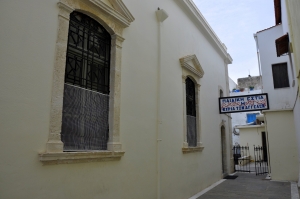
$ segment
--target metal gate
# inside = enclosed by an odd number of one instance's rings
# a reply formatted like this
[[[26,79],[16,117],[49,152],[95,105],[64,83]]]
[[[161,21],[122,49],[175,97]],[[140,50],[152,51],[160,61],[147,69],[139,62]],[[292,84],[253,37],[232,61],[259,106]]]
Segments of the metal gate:
[[[250,174],[250,164],[249,164],[251,160],[250,161],[250,156],[249,147],[247,146],[234,146],[233,148],[234,164],[234,168],[235,172],[249,172]]]
[[[251,161],[251,156],[249,148],[249,146],[234,146],[233,148],[234,168],[235,172],[242,172],[255,173],[256,175],[260,175],[268,173],[268,164],[266,156],[266,151],[264,151],[263,147],[259,146],[254,146],[254,156],[253,154],[252,159]]]
[[[254,151],[255,165],[255,169],[256,175],[260,175],[268,173],[268,162],[266,156],[267,158],[266,152],[262,146],[257,146],[256,148],[254,145]]]

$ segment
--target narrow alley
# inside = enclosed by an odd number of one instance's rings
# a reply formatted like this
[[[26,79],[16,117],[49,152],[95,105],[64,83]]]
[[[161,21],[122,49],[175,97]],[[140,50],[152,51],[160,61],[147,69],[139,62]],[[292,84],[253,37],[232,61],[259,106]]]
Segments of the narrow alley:
[[[257,176],[252,173],[236,173],[235,176],[239,176],[235,179],[231,179],[223,180],[219,181],[219,184],[211,189],[205,192],[205,191],[201,192],[190,199],[251,199],[287,199],[291,198],[293,199],[299,198],[298,194],[298,190],[296,184],[295,185],[290,182],[283,182],[266,180],[266,175],[261,175]],[[297,189],[292,189],[295,187]]]

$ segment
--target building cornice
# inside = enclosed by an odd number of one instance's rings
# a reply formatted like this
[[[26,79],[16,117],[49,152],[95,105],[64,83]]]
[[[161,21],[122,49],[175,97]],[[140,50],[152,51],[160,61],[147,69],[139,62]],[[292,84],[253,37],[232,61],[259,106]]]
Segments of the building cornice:
[[[205,19],[204,17],[199,10],[192,0],[177,0],[183,2],[189,10],[194,16],[197,20],[199,26],[206,31],[211,38],[225,57],[225,63],[227,64],[231,64],[233,60],[232,59],[229,53],[227,53],[227,49],[224,43],[222,43],[216,34]]]

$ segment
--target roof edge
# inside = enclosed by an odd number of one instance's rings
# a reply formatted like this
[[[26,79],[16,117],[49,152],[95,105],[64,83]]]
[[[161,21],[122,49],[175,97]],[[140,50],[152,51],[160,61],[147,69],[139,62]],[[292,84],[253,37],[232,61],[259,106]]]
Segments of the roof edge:
[[[279,24],[272,26],[268,28],[255,32],[257,33],[264,32],[265,31],[273,28],[281,25],[282,24]]]

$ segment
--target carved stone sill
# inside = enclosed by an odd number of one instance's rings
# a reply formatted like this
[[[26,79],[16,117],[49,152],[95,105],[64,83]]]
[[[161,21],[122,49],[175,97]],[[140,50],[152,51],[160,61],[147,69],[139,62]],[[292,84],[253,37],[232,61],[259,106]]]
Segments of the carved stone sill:
[[[200,147],[184,147],[183,146],[182,151],[184,154],[187,153],[201,152],[204,148],[203,146],[198,146]]]
[[[123,151],[87,151],[83,152],[69,152],[49,153],[43,153],[39,154],[39,159],[44,165],[53,164],[64,164],[75,163],[88,162],[103,161],[107,161],[120,160],[122,156],[123,156],[125,152]]]

